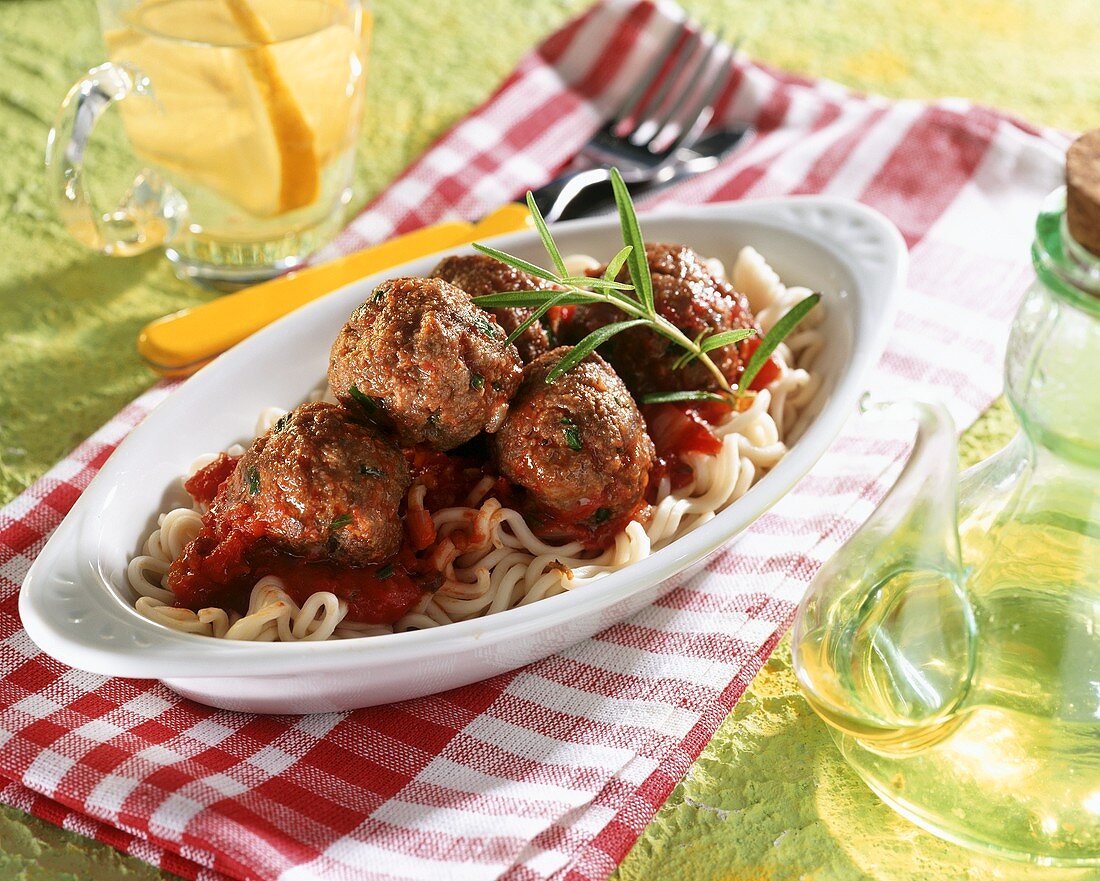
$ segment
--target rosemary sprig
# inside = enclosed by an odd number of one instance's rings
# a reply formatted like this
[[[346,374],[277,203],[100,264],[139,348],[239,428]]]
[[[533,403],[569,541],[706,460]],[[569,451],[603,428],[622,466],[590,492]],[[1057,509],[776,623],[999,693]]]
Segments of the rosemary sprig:
[[[639,223],[625,182],[617,169],[611,168],[611,182],[618,210],[624,247],[610,260],[602,277],[570,276],[561,252],[529,191],[527,204],[544,247],[557,272],[553,272],[521,258],[477,242],[473,248],[513,268],[554,284],[553,290],[503,292],[474,297],[474,302],[485,308],[526,308],[532,312],[506,339],[505,344],[511,344],[553,307],[602,303],[612,305],[628,316],[628,320],[607,324],[586,335],[547,375],[546,382],[553,382],[618,333],[634,327],[645,326],[683,350],[673,367],[681,368],[697,359],[712,375],[719,391],[683,391],[658,393],[642,397],[645,403],[711,400],[734,402],[747,393],[748,387],[775,348],[821,297],[817,293],[802,301],[785,316],[765,336],[750,359],[736,388],[707,354],[721,347],[736,344],[758,333],[751,328],[699,334],[694,340],[656,310],[651,275]],[[624,265],[629,272],[630,284],[616,280]]]

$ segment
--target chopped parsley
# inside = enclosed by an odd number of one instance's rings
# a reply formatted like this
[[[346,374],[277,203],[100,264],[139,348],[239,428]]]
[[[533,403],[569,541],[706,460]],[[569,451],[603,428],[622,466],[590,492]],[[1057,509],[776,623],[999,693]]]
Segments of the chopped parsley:
[[[394,575],[394,566],[391,564],[387,564],[376,571],[376,578],[380,580],[388,579]]]
[[[474,320],[474,324],[477,330],[490,339],[497,339],[497,326],[487,318],[482,316],[475,316]]]
[[[384,476],[384,472],[378,468],[366,465],[361,463],[359,466],[359,473],[364,476],[380,477]]]
[[[352,385],[348,391],[349,396],[363,407],[370,413],[378,409],[379,403],[377,399],[367,395],[360,391],[356,385]]]
[[[597,509],[593,517],[594,522],[598,524],[603,524],[609,520],[612,512],[609,508],[602,507]]]
[[[350,514],[343,514],[332,519],[331,528],[334,531],[339,530],[347,526],[351,523],[353,518]]]
[[[438,427],[440,424],[440,416],[438,411],[434,411],[428,415],[427,420],[427,424],[432,427]]]
[[[580,451],[584,448],[577,425],[570,416],[564,416],[561,421],[565,438],[566,444],[569,448],[575,451]]]
[[[289,423],[291,413],[285,414],[276,421],[273,427],[273,432],[277,433],[283,431]]]
[[[503,386],[501,382],[494,380],[491,384],[492,390],[495,392],[499,392],[503,390]]]
[[[260,475],[258,469],[254,466],[250,466],[246,471],[250,496],[257,496],[260,492]]]
[[[476,373],[471,373],[469,383],[470,390],[481,390],[484,386],[485,382],[484,377]]]

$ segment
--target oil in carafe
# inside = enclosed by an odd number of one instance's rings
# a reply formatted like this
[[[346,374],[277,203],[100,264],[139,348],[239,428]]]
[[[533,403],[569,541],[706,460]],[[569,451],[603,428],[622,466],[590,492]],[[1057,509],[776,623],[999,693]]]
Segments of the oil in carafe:
[[[1001,855],[1051,865],[1100,868],[1100,381],[1100,129],[1076,140],[1067,157],[1067,187],[1053,194],[1037,219],[1032,255],[1036,276],[1014,320],[1006,358],[1006,394],[1022,430],[1006,448],[955,480],[954,427],[941,406],[910,403],[906,414],[918,421],[917,445],[900,478],[870,519],[820,572],[798,611],[794,625],[795,669],[812,705],[833,728],[842,753],[869,786],[897,811],[941,837]]]

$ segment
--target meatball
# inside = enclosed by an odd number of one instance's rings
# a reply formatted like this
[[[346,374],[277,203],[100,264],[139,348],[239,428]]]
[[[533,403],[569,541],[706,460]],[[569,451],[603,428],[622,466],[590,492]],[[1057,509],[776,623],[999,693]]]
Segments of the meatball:
[[[756,328],[755,320],[746,298],[724,281],[714,276],[695,250],[680,245],[646,244],[646,254],[652,278],[656,310],[692,339],[704,332],[708,334],[742,328]],[[639,396],[653,392],[718,388],[714,377],[704,365],[696,360],[677,370],[673,365],[684,350],[646,327],[635,327],[619,334],[600,347],[602,352],[634,394]],[[612,305],[596,304],[578,306],[567,324],[561,328],[562,340],[573,344],[600,326],[624,319],[624,315]],[[755,344],[750,340],[712,350],[709,355],[731,384],[735,384]],[[618,277],[620,281],[629,282],[629,272],[625,266]]]
[[[303,404],[280,419],[268,433],[257,438],[243,455],[215,499],[212,514],[218,519],[232,510],[238,519],[243,512],[275,547],[310,560],[331,560],[344,565],[366,565],[381,562],[397,552],[403,533],[398,509],[411,481],[403,453],[375,427],[341,407],[321,402]]]
[[[353,313],[337,337],[331,351],[328,379],[336,397],[349,408],[356,408],[378,424],[393,430],[404,447],[424,443],[438,450],[448,450],[483,432],[495,432],[504,421],[509,399],[521,380],[522,363],[514,345],[504,346],[506,335],[492,316],[475,306],[466,292],[441,279],[405,277],[385,281]]]
[[[599,524],[634,511],[644,495],[655,453],[643,418],[622,381],[601,356],[593,354],[551,384],[545,378],[570,348],[561,346],[529,363],[504,425],[492,441],[501,475],[525,489],[528,507],[552,526],[553,520]],[[537,516],[534,525],[539,535],[548,536]]]
[[[446,257],[433,271],[432,276],[449,282],[465,291],[472,297],[495,293],[516,291],[555,290],[552,283],[515,269],[487,255]],[[537,322],[528,327],[516,340],[515,344],[523,361],[528,363],[551,348],[546,330],[541,323]],[[534,311],[526,308],[494,308],[488,310],[509,336]]]

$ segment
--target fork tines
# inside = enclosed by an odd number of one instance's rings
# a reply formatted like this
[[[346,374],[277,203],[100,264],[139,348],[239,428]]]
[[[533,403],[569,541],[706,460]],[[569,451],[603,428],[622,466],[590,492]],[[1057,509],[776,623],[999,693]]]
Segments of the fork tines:
[[[676,28],[666,41],[602,129],[607,136],[627,140],[633,145],[664,157],[697,137],[713,116],[714,103],[730,76],[728,61],[737,52],[737,44],[731,46],[723,41],[721,31],[711,35],[701,29]]]

